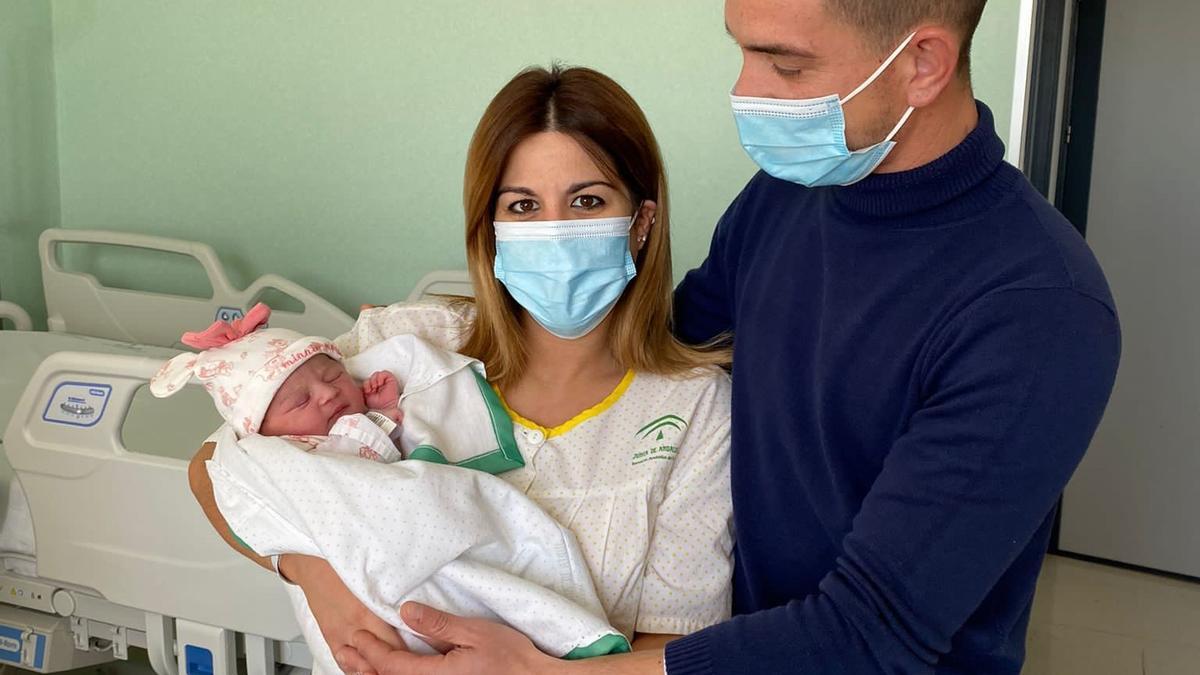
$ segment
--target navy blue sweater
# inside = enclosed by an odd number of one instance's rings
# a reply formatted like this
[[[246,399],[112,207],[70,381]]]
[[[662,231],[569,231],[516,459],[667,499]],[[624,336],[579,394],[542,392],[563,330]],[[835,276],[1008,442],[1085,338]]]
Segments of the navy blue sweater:
[[[667,673],[927,674],[1015,675],[1020,671],[1035,582],[1048,543],[1056,501],[1089,444],[1110,394],[1119,359],[1120,337],[1113,301],[1097,262],[1076,230],[1037,193],[1016,168],[1005,163],[990,111],[980,103],[980,124],[961,145],[930,165],[899,174],[875,175],[852,187],[809,189],[758,174],[718,223],[708,259],[677,288],[677,331],[697,344],[728,330],[734,335],[732,482],[736,529],[734,619],[668,645]]]

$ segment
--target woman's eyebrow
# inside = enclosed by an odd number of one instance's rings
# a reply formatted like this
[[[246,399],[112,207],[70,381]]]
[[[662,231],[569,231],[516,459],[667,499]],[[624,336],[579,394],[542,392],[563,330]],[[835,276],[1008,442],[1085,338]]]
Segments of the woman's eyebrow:
[[[508,192],[532,196],[536,196],[535,192],[529,188],[516,186],[503,186],[498,189],[497,194],[510,193]]]
[[[574,184],[568,188],[568,194],[572,194],[590,187],[598,186],[605,186],[616,191],[616,188],[608,182],[600,180],[595,180],[593,181],[587,181]]]

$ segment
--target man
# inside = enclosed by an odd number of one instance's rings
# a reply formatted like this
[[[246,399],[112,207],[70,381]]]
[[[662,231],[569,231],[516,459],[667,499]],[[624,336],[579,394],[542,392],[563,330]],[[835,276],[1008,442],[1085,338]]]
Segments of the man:
[[[1098,265],[1075,230],[1007,163],[988,108],[974,101],[969,74],[969,44],[987,0],[726,0],[726,23],[745,60],[732,100],[742,142],[761,169],[718,224],[708,259],[677,290],[677,331],[695,343],[729,332],[734,336],[733,487],[737,540],[734,619],[668,644],[664,653],[645,653],[569,664],[549,662],[508,629],[408,605],[404,615],[417,630],[457,647],[442,658],[393,653],[367,637],[355,643],[371,669],[386,673],[531,672],[660,673],[736,673],[869,673],[1015,675],[1020,672],[1035,582],[1049,539],[1056,501],[1091,439],[1111,390],[1119,357],[1119,329],[1113,303]]]

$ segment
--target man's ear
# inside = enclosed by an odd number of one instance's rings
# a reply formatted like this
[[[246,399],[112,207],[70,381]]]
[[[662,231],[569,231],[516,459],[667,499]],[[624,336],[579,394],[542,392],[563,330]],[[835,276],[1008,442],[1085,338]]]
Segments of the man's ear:
[[[911,78],[907,84],[908,105],[918,109],[932,104],[959,75],[960,56],[963,45],[961,37],[949,29],[939,26],[929,26],[918,30],[907,50],[914,58]]]

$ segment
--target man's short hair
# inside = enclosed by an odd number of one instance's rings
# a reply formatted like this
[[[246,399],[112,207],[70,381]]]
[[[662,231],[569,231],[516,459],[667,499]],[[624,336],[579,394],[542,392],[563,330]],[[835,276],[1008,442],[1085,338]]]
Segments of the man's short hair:
[[[926,22],[932,22],[957,30],[963,37],[963,47],[959,67],[965,73],[969,68],[971,42],[984,10],[987,0],[825,0],[826,6],[833,16],[847,24],[858,28],[883,51],[894,49],[909,32]]]

